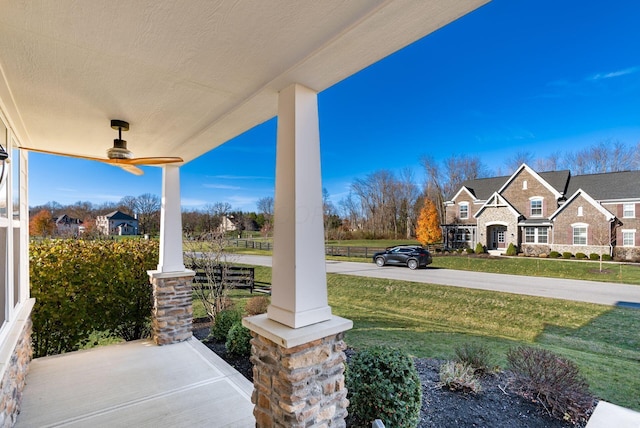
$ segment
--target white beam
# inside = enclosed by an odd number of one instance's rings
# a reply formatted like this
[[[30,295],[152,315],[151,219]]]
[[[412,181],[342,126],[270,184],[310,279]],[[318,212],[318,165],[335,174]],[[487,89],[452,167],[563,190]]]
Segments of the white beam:
[[[160,249],[158,269],[159,272],[180,272],[185,270],[182,247],[182,232],[179,167],[171,165],[163,166],[162,183],[161,219],[160,230]]]
[[[315,91],[295,83],[279,93],[276,172],[274,243],[271,304],[268,310],[268,318],[294,328],[299,328],[331,319],[331,310],[328,305],[324,245],[324,232],[317,95]]]

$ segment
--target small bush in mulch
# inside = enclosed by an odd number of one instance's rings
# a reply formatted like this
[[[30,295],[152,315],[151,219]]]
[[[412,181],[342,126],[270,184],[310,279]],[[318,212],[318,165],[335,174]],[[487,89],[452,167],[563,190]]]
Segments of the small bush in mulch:
[[[484,247],[481,243],[477,243],[476,247],[475,248],[475,253],[478,254],[484,254],[486,252]]]
[[[551,251],[549,254],[549,258],[558,258],[562,255],[557,251]]]
[[[590,253],[589,255],[589,259],[593,261],[595,261],[599,260],[600,256],[596,253]]]
[[[346,386],[348,390],[349,408],[349,426],[358,427],[370,427],[372,422],[376,419],[381,419],[387,427],[416,427],[420,419],[420,414],[422,395],[421,383],[413,361],[410,357],[399,350],[386,347],[373,347],[358,352],[349,362],[345,377]]]
[[[575,254],[576,259],[583,260],[581,259],[586,259],[587,257],[587,255],[585,253],[579,252]]]
[[[509,256],[516,256],[518,251],[517,250],[516,246],[512,243],[510,243],[506,251],[506,255]]]
[[[562,254],[562,258],[565,259],[571,259],[572,255],[572,253],[570,252],[563,252]]]
[[[513,383],[517,391],[524,397],[541,403],[550,414],[556,418],[576,424],[586,422],[594,404],[594,399],[589,392],[588,384],[585,378],[580,374],[579,369],[574,362],[557,355],[550,351],[533,347],[521,346],[511,349],[507,354],[508,365],[513,374]]]
[[[447,361],[440,366],[439,374],[441,385],[447,387],[452,391],[457,391],[465,393],[479,393],[481,390],[481,383],[475,374],[475,370],[471,365],[464,363],[452,361]]]
[[[481,376],[489,372],[492,366],[492,356],[488,347],[484,344],[472,342],[467,342],[455,348],[456,361],[470,366],[474,369],[474,373]]]
[[[245,308],[245,312],[247,316],[253,316],[261,314],[266,313],[269,305],[269,298],[265,296],[254,296],[247,301]]]
[[[250,345],[251,335],[250,330],[243,326],[239,320],[238,322],[234,323],[228,332],[227,339],[225,345],[228,352],[232,355],[249,357],[251,353],[251,343]]]
[[[226,309],[217,313],[214,319],[214,323],[211,328],[210,335],[217,341],[221,342],[225,342],[227,339],[229,331],[234,324],[241,321],[241,315],[239,311],[235,309]]]

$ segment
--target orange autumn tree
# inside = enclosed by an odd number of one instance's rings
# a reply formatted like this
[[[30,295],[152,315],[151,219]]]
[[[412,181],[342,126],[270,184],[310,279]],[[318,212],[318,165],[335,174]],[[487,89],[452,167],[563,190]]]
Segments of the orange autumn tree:
[[[419,216],[417,223],[416,234],[418,242],[419,241],[424,245],[440,242],[442,238],[442,233],[438,219],[438,215],[436,207],[433,201],[426,199]]]
[[[51,213],[47,210],[42,210],[31,218],[29,225],[29,232],[31,236],[42,236],[44,237],[53,235],[55,228],[55,224],[52,217]]]

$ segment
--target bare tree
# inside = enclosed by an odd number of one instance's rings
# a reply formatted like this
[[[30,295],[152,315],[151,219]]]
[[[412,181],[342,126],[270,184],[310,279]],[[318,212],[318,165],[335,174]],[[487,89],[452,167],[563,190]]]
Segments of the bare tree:
[[[159,231],[159,217],[161,205],[160,199],[157,195],[153,195],[149,193],[139,195],[136,199],[135,211],[138,216],[139,226],[142,234],[145,234]]]
[[[118,203],[118,209],[123,212],[131,216],[135,216],[137,205],[137,198],[133,196],[124,196]]]
[[[435,202],[440,223],[444,218],[444,202],[455,193],[459,189],[463,182],[473,179],[480,178],[486,175],[486,169],[478,157],[463,156],[453,156],[445,160],[441,166],[434,158],[426,156],[422,157],[421,161],[425,171],[426,180],[424,192],[426,197]]]
[[[623,171],[637,169],[639,164],[635,162],[638,158],[638,148],[629,147],[617,140],[614,141],[608,140],[596,144],[592,146],[576,152],[566,154],[566,162],[570,170],[575,174],[592,174]]]
[[[518,168],[524,163],[528,165],[532,165],[534,161],[534,156],[531,152],[525,151],[519,151],[507,159],[506,159],[504,163],[508,170],[514,171]]]
[[[552,153],[546,157],[536,159],[534,165],[534,169],[539,172],[550,171],[557,171],[565,168],[564,167],[561,162],[562,156],[561,152],[556,152]]]

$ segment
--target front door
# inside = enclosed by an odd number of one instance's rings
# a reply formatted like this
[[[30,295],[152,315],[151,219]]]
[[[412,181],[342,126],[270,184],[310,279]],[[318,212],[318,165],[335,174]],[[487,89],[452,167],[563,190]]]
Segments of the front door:
[[[506,248],[506,241],[505,237],[506,233],[506,227],[502,227],[497,230],[497,247],[498,249],[502,249]]]
[[[506,239],[507,227],[505,226],[499,225],[497,226],[492,226],[490,229],[490,241],[487,246],[491,249],[506,249]]]

